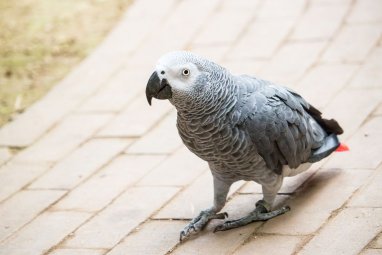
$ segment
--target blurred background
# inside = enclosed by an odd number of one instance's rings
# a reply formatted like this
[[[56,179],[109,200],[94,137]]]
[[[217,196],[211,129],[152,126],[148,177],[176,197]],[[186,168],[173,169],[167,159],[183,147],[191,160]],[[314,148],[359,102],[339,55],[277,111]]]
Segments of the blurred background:
[[[122,16],[131,0],[67,0],[63,1],[55,0],[20,0],[14,1],[0,0],[0,126],[11,119],[15,114],[19,113],[47,92],[55,83],[63,78],[67,73],[96,47]]]
[[[382,247],[382,199],[380,190],[382,175],[382,0],[92,0],[0,0],[0,255],[43,255],[210,254],[311,254],[380,254]],[[213,221],[201,235],[179,245],[179,232],[196,213],[210,206],[212,199],[212,177],[207,164],[186,149],[179,137],[175,124],[176,112],[168,101],[155,100],[150,108],[145,97],[146,84],[158,58],[165,53],[174,50],[189,50],[215,61],[236,74],[249,74],[290,87],[323,112],[325,117],[337,119],[346,132],[339,138],[351,148],[349,152],[335,154],[298,176],[286,179],[275,205],[289,204],[293,210],[268,222],[259,222],[239,229],[213,234],[212,230],[219,221]],[[241,181],[232,186],[226,208],[231,220],[241,217],[252,211],[262,192],[259,184]]]

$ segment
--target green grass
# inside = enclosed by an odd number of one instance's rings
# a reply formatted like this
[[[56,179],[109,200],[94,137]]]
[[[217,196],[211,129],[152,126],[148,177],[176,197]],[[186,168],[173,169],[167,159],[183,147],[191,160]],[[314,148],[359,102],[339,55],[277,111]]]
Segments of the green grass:
[[[12,117],[21,112],[27,107],[44,95],[53,85],[61,79],[99,44],[120,18],[132,0],[18,0],[14,1],[0,0],[0,126],[12,119]]]

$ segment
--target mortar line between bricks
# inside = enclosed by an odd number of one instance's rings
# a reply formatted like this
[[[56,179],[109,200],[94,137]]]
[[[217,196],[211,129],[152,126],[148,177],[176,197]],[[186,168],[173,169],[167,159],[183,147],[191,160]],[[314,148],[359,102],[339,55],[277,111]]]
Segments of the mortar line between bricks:
[[[358,131],[360,131],[363,127],[365,125],[368,123],[368,118],[373,116],[369,114],[373,113],[372,112],[372,110],[367,116],[354,131],[350,133],[348,137],[345,139],[343,139],[343,141],[348,142],[356,135]],[[321,167],[321,168],[325,168],[325,166],[327,163],[326,161]],[[369,170],[375,170],[372,168],[364,168],[362,169]],[[349,169],[360,169],[358,168],[346,168]]]
[[[11,156],[0,164],[0,169],[6,165],[13,159],[16,154],[14,154],[11,152],[10,151],[11,155]],[[10,149],[10,147],[6,146],[2,147],[4,146],[0,147],[1,148]]]
[[[119,157],[125,154],[122,152],[132,145],[132,143],[123,148],[120,152],[116,154],[103,164],[101,166],[97,167],[95,171],[91,174],[75,185],[70,188],[68,193],[62,198],[67,198],[65,197],[78,187],[80,186],[92,178],[97,174],[103,170],[108,166],[115,160]],[[59,202],[61,202],[58,200],[53,206]],[[53,210],[56,211],[62,211],[60,210]]]
[[[111,77],[114,77],[115,74],[117,74],[127,66],[128,66],[130,62],[130,58],[139,51],[139,49],[143,47],[144,42],[152,35],[152,29],[147,31],[146,32],[144,36],[143,36],[137,45],[139,45],[133,50],[132,50],[126,54],[126,60],[121,59],[121,61],[120,65],[116,67],[114,72],[108,77],[104,83],[111,80]],[[171,15],[166,15],[166,14],[171,13],[175,13],[175,11],[173,12],[170,11],[173,10],[177,8],[179,4],[179,1],[174,1],[172,5],[172,7],[170,7],[168,11],[163,13],[164,14],[162,18],[153,26],[155,28],[164,23]],[[83,100],[76,108],[81,108],[81,107],[87,100],[88,99],[94,96],[102,90],[104,88],[100,85],[96,90]],[[130,103],[135,100],[131,100],[133,101],[126,103],[123,108],[122,106],[120,113],[121,112],[127,108]],[[133,3],[134,5],[135,0],[132,0],[132,3],[130,3],[130,7]],[[124,15],[128,17],[128,13]],[[123,18],[119,21],[122,22]],[[136,93],[139,94],[139,92]]]
[[[54,161],[43,161],[43,163],[51,164],[47,167],[48,169],[44,171],[39,175],[34,178],[26,184],[16,191],[2,200],[0,202],[1,203],[9,199],[15,195],[19,191],[24,189],[25,190],[28,186],[48,172],[48,171],[52,169],[61,162],[67,158],[74,152],[85,144],[93,139],[94,139],[94,134],[95,134],[100,131],[101,128],[97,128],[87,139],[85,139],[81,142],[74,148],[70,150],[58,159]],[[21,160],[20,163],[28,163],[28,160],[26,161]],[[34,145],[29,145],[31,146],[25,147],[28,148]],[[35,162],[31,161],[34,163],[38,163],[39,162]],[[60,123],[56,123],[57,126]],[[16,155],[12,158],[13,159]]]
[[[139,230],[136,231],[137,228],[138,230],[141,226],[150,221],[156,220],[158,219],[152,218],[155,215],[166,206],[170,203],[186,189],[194,183],[198,178],[204,174],[205,174],[205,171],[203,171],[193,179],[189,184],[180,186],[178,192],[176,193],[156,210],[147,218],[139,224],[133,230],[128,233],[116,244],[111,248],[110,248],[108,252],[115,248],[117,246],[122,243],[132,234],[138,231]],[[176,246],[177,246],[179,242],[172,248],[172,249]],[[167,187],[171,187],[168,184]],[[134,186],[137,187],[142,187],[140,186]],[[162,219],[165,220],[170,220],[168,219]],[[166,187],[166,186],[160,186],[162,187]],[[175,219],[173,220],[177,220],[179,219]],[[188,221],[190,220],[189,218]]]
[[[272,59],[273,59],[281,49],[284,46],[282,45],[287,45],[290,36],[294,31],[295,28],[302,18],[303,16],[304,11],[309,7],[309,3],[310,2],[306,1],[304,6],[301,12],[299,13],[298,17],[294,20],[292,25],[288,32],[284,37],[284,38],[280,40],[279,44],[277,46],[274,50],[273,55],[269,58]]]
[[[168,157],[164,157],[156,166],[153,166],[148,172],[135,182],[132,184],[128,186],[120,192],[112,199],[104,206],[100,209],[96,211],[93,211],[91,216],[79,225],[72,231],[71,230],[71,234],[74,233],[83,226],[85,225],[101,213],[109,206],[115,202],[119,197],[130,189],[134,187],[135,187],[136,182],[137,183],[152,171],[158,166],[164,162]],[[52,246],[50,250],[53,250],[62,245],[68,239],[71,237],[70,234],[66,236],[59,242],[56,245]],[[108,248],[101,248],[99,249],[104,249],[108,252],[111,250]],[[64,210],[53,210],[56,211],[66,211]],[[78,247],[68,247],[71,248],[80,248]],[[66,249],[66,246],[62,247]],[[48,253],[43,254],[48,255]],[[131,145],[132,144],[128,145],[131,146]]]
[[[378,239],[381,234],[382,236],[382,231],[381,231],[361,250],[360,255],[364,250],[369,249],[375,249],[379,250],[380,248],[382,251],[382,247],[374,247],[370,245],[374,243],[378,240]]]
[[[120,62],[115,66],[114,71],[99,81],[98,80],[99,85],[94,91],[87,96],[83,97],[72,109],[63,114],[59,120],[53,122],[50,127],[47,128],[44,133],[37,137],[32,143],[24,148],[28,148],[32,146],[41,139],[44,135],[48,133],[65,119],[69,115],[74,112],[85,102],[90,98],[94,96],[98,92],[102,89],[101,85],[109,81],[121,70],[126,66],[125,60],[120,60]],[[129,59],[131,55],[136,53],[143,43],[138,43],[138,49],[132,50],[127,54],[126,58]],[[152,30],[147,31],[145,36],[143,36],[140,42],[144,42],[146,38],[150,35]],[[76,68],[84,62],[88,57],[87,57],[81,61],[75,68]],[[96,53],[100,46],[99,46],[90,54],[93,55]],[[117,27],[124,19],[123,17],[116,26]],[[65,76],[61,81],[56,84],[57,85],[67,77]],[[164,15],[164,20],[166,19],[168,15]],[[133,0],[129,6],[135,3]],[[175,2],[174,6],[176,6],[178,2]],[[109,36],[111,34],[113,30],[109,32]],[[104,42],[108,36],[102,41]],[[155,24],[161,24],[159,22]],[[155,25],[156,28],[159,25]],[[67,76],[71,74],[69,72]]]
[[[357,67],[350,76],[345,82],[343,86],[335,93],[333,93],[332,97],[331,95],[324,108],[328,106],[341,91],[344,91],[344,89],[350,86],[350,82],[354,79],[361,69],[363,65],[376,47],[378,47],[378,39],[374,46],[371,47],[364,60],[359,62],[354,63],[352,62],[345,62],[341,61],[338,63],[345,64],[355,64],[359,65]],[[354,8],[354,4],[357,0],[352,0],[349,5],[350,5],[349,8],[344,16],[339,28],[334,34],[339,34],[343,27],[346,23],[347,25],[346,20]],[[328,40],[329,44],[333,41],[333,37]],[[325,62],[320,62],[320,64],[325,64]]]
[[[273,236],[294,237],[300,237],[305,239],[308,235],[289,234],[277,233],[265,233],[259,232],[260,233],[255,232],[264,226],[263,225],[267,222],[265,222],[256,228],[254,232],[249,235],[240,245],[233,250],[231,254],[233,254],[237,251],[244,245],[248,243],[257,236],[262,237]]]
[[[55,202],[59,200],[67,194],[67,192],[65,192],[55,201],[54,201],[51,203],[37,214],[25,223],[20,226],[16,229],[7,237],[1,240],[0,241],[0,245],[4,244],[5,243],[9,240],[10,240],[19,232],[33,221],[38,217],[48,210]]]
[[[293,255],[297,255],[315,236],[319,235],[323,228],[342,211],[346,208],[348,203],[354,196],[358,191],[362,189],[365,185],[371,181],[372,180],[368,180],[372,177],[372,173],[371,176],[368,177],[363,184],[359,185],[343,203],[340,207],[332,211],[327,219],[322,223],[318,229],[309,235],[309,237],[305,241],[299,248],[295,250],[295,254],[294,252]],[[371,207],[367,207],[365,208],[369,208]]]
[[[252,24],[257,20],[259,12],[262,10],[265,0],[259,0],[258,4],[257,4],[253,15],[246,24],[241,30],[238,34],[236,38],[231,42],[227,50],[222,54],[221,59],[223,61],[228,60],[227,57],[233,50],[241,39],[245,36],[246,33],[249,29]]]
[[[317,65],[321,63],[320,61],[323,55],[326,51],[331,45],[334,40],[335,36],[339,34],[343,27],[346,22],[346,20],[353,8],[353,5],[356,0],[353,0],[348,4],[346,13],[344,14],[338,27],[333,33],[333,35],[326,40],[325,44],[321,50],[319,52],[316,58],[313,62],[305,71],[301,76],[296,79],[296,84],[298,84],[302,80],[305,75],[309,73],[309,71],[316,67]],[[346,85],[342,86],[345,87]],[[346,84],[346,83],[347,82],[343,83]]]
[[[19,192],[22,190],[27,190],[27,186],[28,186],[42,176],[53,168],[55,164],[54,163],[47,166],[47,169],[35,177],[30,180],[29,182],[22,186],[22,187],[5,198],[1,200],[0,199],[0,204],[2,204],[13,197]]]
[[[372,108],[374,109],[372,110],[365,116],[364,120],[360,123],[359,127],[362,127],[368,123],[371,119],[375,118],[375,115],[374,117],[373,113],[378,107],[380,103],[381,101],[382,103],[382,99],[375,107],[376,108]],[[382,89],[380,89],[381,90],[382,92]]]
[[[237,196],[240,195],[239,192],[239,191],[245,184],[244,182],[243,185],[235,191],[232,195],[227,197],[226,204]],[[182,243],[178,241],[175,246],[168,250],[164,255],[168,255],[170,254],[178,248],[181,244]],[[235,248],[240,247],[241,244],[240,244]],[[193,182],[197,181],[196,180],[195,178]],[[188,219],[189,222],[192,219]],[[181,219],[176,219],[179,220],[183,220]],[[191,185],[190,183],[189,187]],[[201,176],[203,173],[200,175]]]
[[[80,249],[81,250],[99,251],[102,251],[104,255],[107,251],[107,249],[103,248],[86,248],[80,247],[82,248],[74,247],[67,247],[63,248],[57,247],[51,247],[51,248],[47,250],[47,251],[42,254],[43,255],[48,255],[53,251],[58,248],[59,249],[64,249],[71,250],[75,251]]]
[[[53,202],[43,210],[37,214],[29,221],[21,227],[19,228],[15,231],[8,237],[0,242],[0,244],[4,243],[15,235],[28,225],[38,217],[46,212],[51,211],[77,211],[75,210],[52,210],[53,205],[54,206],[67,196],[74,189],[90,178],[95,174],[100,171],[111,162],[116,158],[121,155],[122,155],[122,152],[121,152],[117,154],[104,164],[99,167],[94,173],[86,178],[77,185],[76,185],[70,189],[66,190],[67,191],[55,201]],[[52,169],[50,168],[43,173],[27,184],[21,189],[14,193],[9,197],[8,196],[7,200],[14,196],[21,190],[37,190],[35,189],[28,189],[27,186],[28,186],[44,174],[48,172],[48,171]],[[132,144],[125,146],[122,150],[122,151],[129,147]],[[86,212],[88,213],[93,214],[94,212]],[[85,212],[87,211],[79,211],[81,212]],[[48,190],[50,189],[45,189]]]
[[[251,234],[245,239],[243,241],[238,247],[236,247],[231,254],[233,254],[243,245],[249,242],[253,239],[254,236],[259,235],[273,235],[292,236],[302,236],[307,237],[310,235],[299,235],[289,234],[269,233],[265,233],[259,232],[267,221],[263,222],[259,225],[259,226],[255,228]],[[320,170],[322,170],[322,167],[319,168],[315,170],[308,178],[293,190],[293,195],[290,195],[284,202],[284,204],[288,204],[288,200],[289,202],[293,197],[298,196],[299,192],[300,189],[310,180],[316,175],[317,175]]]
[[[194,33],[191,35],[189,41],[185,43],[184,48],[185,50],[189,50],[192,47],[193,43],[193,39],[195,38],[203,31],[204,27],[201,25],[199,28],[195,29]],[[218,0],[215,7],[213,8],[211,8],[211,12],[207,15],[205,19],[208,19],[208,17],[212,16],[210,15],[217,11],[221,8],[223,0]],[[202,22],[203,25],[206,22]]]
[[[355,69],[351,75],[349,77],[344,83],[342,87],[335,91],[332,95],[328,96],[328,99],[326,103],[324,104],[323,109],[324,109],[334,100],[336,96],[346,89],[353,78],[360,69],[361,69],[362,65],[357,63],[358,64],[350,63],[346,63],[338,62],[341,64],[347,64],[356,65]],[[324,64],[326,63],[318,62],[317,62],[316,66],[319,65]],[[301,81],[304,77],[302,76],[300,80]]]

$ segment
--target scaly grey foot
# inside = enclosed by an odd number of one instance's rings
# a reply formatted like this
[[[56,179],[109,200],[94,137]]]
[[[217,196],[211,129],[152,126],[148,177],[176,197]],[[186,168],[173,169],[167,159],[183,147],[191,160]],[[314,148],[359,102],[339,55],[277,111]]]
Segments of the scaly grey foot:
[[[199,232],[204,229],[204,228],[211,219],[224,219],[228,217],[228,214],[224,212],[225,213],[221,213],[215,214],[213,211],[209,210],[203,210],[205,211],[201,211],[199,215],[193,219],[191,221],[181,232],[180,235],[180,241],[182,241]]]
[[[223,231],[224,231],[244,226],[253,222],[260,221],[265,221],[285,213],[286,212],[290,211],[290,207],[289,206],[285,206],[280,208],[276,210],[270,211],[267,208],[265,201],[261,200],[256,203],[256,209],[247,216],[236,220],[228,221],[227,221],[222,224],[217,226],[214,230],[214,232]]]

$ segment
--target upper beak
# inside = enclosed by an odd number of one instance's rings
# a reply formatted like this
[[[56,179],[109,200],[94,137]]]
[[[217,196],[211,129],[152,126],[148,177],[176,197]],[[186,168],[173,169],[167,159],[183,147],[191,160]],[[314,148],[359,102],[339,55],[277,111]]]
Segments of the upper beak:
[[[170,85],[166,79],[163,79],[161,81],[156,71],[150,76],[146,88],[146,94],[147,100],[150,105],[153,97],[159,99],[168,99],[172,97],[172,93]]]

